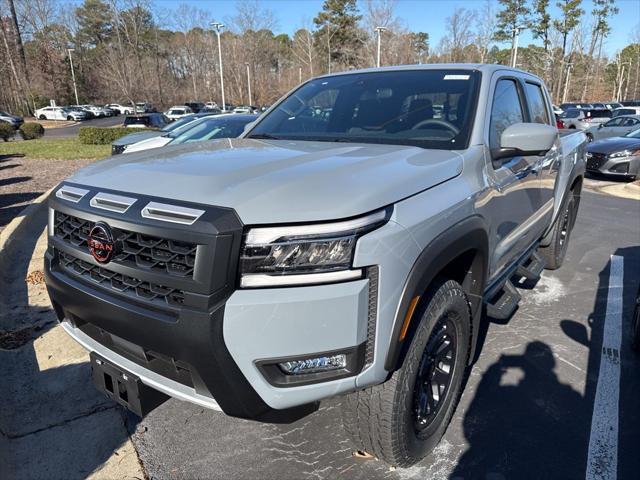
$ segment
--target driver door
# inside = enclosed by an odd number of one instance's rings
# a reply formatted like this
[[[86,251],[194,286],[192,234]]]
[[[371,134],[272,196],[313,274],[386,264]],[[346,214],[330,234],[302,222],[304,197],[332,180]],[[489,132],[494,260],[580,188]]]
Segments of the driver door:
[[[491,249],[494,253],[490,266],[490,275],[495,277],[520,256],[535,240],[537,230],[534,226],[536,215],[542,207],[542,198],[539,178],[540,156],[519,156],[497,160],[492,159],[491,150],[499,148],[501,134],[509,125],[529,122],[522,82],[513,77],[504,76],[498,78],[493,85],[493,91],[488,130],[488,144],[485,148],[487,179],[492,191],[488,196],[481,209],[484,216],[490,219]]]

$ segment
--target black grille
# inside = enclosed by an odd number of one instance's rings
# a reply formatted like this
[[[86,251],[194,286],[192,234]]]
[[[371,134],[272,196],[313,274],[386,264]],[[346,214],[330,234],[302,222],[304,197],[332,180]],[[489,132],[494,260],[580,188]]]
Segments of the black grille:
[[[119,264],[179,277],[192,278],[194,269],[197,245],[191,243],[174,241],[119,229],[112,229],[118,250],[112,261]],[[87,242],[89,232],[95,223],[77,217],[55,212],[55,236],[76,247],[88,249]]]
[[[368,312],[367,339],[365,354],[365,368],[373,364],[375,351],[375,342],[377,318],[378,285],[378,266],[370,267],[367,271],[367,277],[369,281]]]
[[[596,153],[590,152],[587,157],[587,163],[586,168],[590,170],[598,170],[602,165],[606,163],[607,159],[606,154]]]
[[[117,273],[105,268],[84,261],[64,252],[59,252],[60,265],[67,270],[104,287],[132,297],[155,303],[162,305],[177,306],[182,306],[184,303],[184,291],[141,280],[125,275]]]

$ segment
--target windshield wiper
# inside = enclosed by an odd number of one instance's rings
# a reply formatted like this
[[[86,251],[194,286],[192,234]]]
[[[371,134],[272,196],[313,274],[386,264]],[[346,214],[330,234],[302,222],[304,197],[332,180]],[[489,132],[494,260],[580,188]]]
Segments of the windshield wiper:
[[[268,134],[262,133],[264,134],[254,134],[247,137],[247,138],[254,139],[260,139],[277,140],[281,138]]]

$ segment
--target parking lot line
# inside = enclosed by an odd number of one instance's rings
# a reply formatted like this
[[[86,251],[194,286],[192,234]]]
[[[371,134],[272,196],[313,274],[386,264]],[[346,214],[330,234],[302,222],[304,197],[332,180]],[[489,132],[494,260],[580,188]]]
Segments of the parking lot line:
[[[623,287],[623,272],[624,268],[623,257],[612,254],[610,261],[610,269],[607,301],[600,366],[593,409],[586,475],[586,480],[611,480],[617,478],[618,448],[618,428],[620,369],[621,359],[620,355],[622,335]]]

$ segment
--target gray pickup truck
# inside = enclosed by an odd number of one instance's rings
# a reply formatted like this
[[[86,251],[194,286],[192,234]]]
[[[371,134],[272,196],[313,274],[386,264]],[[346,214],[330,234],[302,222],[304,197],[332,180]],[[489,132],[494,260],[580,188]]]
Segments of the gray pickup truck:
[[[57,187],[50,197],[46,281],[52,303],[65,331],[91,352],[94,380],[101,390],[140,415],[170,396],[235,416],[263,421],[286,421],[308,413],[323,399],[342,394],[343,424],[358,448],[400,467],[413,464],[429,453],[443,435],[462,392],[465,373],[474,360],[483,315],[507,320],[517,307],[522,279],[537,280],[543,268],[556,269],[562,264],[577,211],[585,168],[585,135],[579,131],[561,136],[556,128],[549,95],[540,79],[526,72],[495,65],[417,65],[343,73],[311,79],[281,99],[246,130],[242,137],[114,157],[83,169]]]

